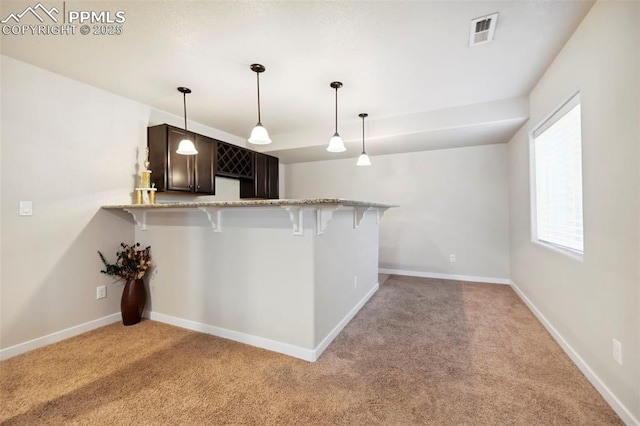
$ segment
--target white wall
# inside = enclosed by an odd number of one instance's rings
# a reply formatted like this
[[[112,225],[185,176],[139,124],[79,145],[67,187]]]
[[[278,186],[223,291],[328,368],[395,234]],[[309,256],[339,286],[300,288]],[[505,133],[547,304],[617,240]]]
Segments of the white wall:
[[[203,212],[148,212],[146,231],[136,229],[136,239],[144,245],[152,245],[156,266],[149,282],[151,297],[150,318],[239,341],[313,361],[376,290],[378,274],[378,230],[376,211],[366,212],[358,227],[354,228],[354,210],[334,211],[325,233],[316,235],[316,209],[308,205],[303,211],[303,235],[294,235],[289,213],[280,207],[262,208],[226,209],[222,211],[222,232],[215,232]]]
[[[1,68],[1,183],[0,336],[0,348],[6,348],[118,313],[121,286],[111,284],[111,278],[99,273],[102,266],[95,251],[100,250],[112,259],[119,242],[133,242],[134,234],[131,218],[101,210],[101,205],[130,203],[135,181],[137,154],[145,149],[147,126],[164,122],[182,126],[181,118],[26,64],[2,55]],[[244,146],[244,140],[192,123],[191,130]],[[18,205],[21,200],[33,200],[34,216],[18,217]],[[239,192],[225,182],[218,182],[222,199],[237,199]],[[96,285],[108,285],[108,297],[104,300],[95,300]],[[182,101],[176,93],[176,102]]]
[[[280,208],[270,209],[246,208],[241,210],[223,210],[222,232],[215,232],[202,212],[189,213],[185,212],[148,214],[147,231],[136,230],[136,238],[144,245],[152,245],[156,267],[150,281],[151,310],[159,320],[167,316],[313,350],[313,297],[314,275],[313,253],[314,233],[308,231],[302,236],[294,236],[288,213]]]
[[[315,276],[314,301],[315,313],[315,347],[321,344],[338,324],[362,301],[378,287],[378,258],[379,236],[376,211],[370,211],[365,213],[357,229],[353,228],[353,215],[351,211],[338,211],[333,214],[325,233],[315,238],[314,256]]]
[[[367,167],[355,167],[356,159],[349,159],[293,164],[286,166],[286,195],[292,198],[325,196],[397,204],[400,208],[390,209],[382,218],[380,226],[380,268],[422,273],[443,274],[505,280],[509,278],[508,236],[507,167],[506,144],[378,156],[372,157],[373,166]],[[449,254],[456,254],[457,263],[449,263]]]
[[[639,140],[640,98],[639,94],[640,2],[600,1],[594,6],[530,95],[530,120],[509,142],[510,185],[509,190],[510,212],[511,276],[515,284],[582,360],[598,380],[611,391],[609,398],[625,420],[631,422],[631,414],[640,420],[640,272],[640,217]],[[530,210],[529,147],[528,132],[576,91],[581,90],[583,151],[584,261],[580,262],[531,242]],[[623,343],[623,366],[619,365],[612,359],[612,337]]]

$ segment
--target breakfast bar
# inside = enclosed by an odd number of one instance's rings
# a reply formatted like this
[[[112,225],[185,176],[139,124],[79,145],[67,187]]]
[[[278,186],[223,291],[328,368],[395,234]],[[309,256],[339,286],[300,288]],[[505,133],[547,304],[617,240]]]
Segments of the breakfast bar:
[[[238,341],[314,362],[342,329],[378,289],[378,224],[391,205],[334,198],[309,198],[305,199],[285,199],[145,204],[104,206],[105,209],[129,212],[135,224],[135,240],[144,245],[150,245],[155,266],[149,280],[150,295],[146,314],[152,319]]]

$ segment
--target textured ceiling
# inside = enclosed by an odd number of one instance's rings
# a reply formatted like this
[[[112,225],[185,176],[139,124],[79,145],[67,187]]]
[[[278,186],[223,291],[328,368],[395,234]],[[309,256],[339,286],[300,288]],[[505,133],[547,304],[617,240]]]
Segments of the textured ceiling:
[[[257,119],[255,76],[248,65],[257,62],[267,66],[261,77],[262,120],[274,143],[257,149],[276,153],[287,162],[316,160],[359,155],[362,130],[358,113],[367,112],[368,152],[378,154],[506,142],[528,117],[526,96],[592,5],[591,1],[557,1],[543,1],[307,2],[257,2],[127,1],[43,2],[44,6],[70,10],[123,10],[126,14],[122,35],[25,36],[2,35],[1,53],[177,115],[182,115],[182,99],[175,87],[188,86],[194,91],[188,98],[189,119],[246,138]],[[468,48],[469,20],[496,12],[500,13],[494,42]],[[339,130],[350,150],[338,156],[323,151],[334,129],[334,91],[328,85],[336,79],[345,83],[339,94]],[[36,3],[2,1],[0,13],[3,18]]]

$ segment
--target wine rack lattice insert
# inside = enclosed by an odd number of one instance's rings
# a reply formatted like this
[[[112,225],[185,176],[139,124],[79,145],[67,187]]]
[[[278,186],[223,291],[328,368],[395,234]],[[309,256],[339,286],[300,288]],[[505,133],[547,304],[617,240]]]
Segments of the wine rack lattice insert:
[[[253,178],[253,156],[251,151],[243,149],[233,145],[224,143],[218,143],[217,160],[217,164],[218,174],[222,174],[234,177],[238,177]]]

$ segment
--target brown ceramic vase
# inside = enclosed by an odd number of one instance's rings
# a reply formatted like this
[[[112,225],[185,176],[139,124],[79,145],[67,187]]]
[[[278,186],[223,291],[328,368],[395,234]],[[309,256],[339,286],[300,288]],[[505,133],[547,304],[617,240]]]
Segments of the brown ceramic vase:
[[[124,287],[121,300],[121,309],[123,324],[126,326],[137,324],[141,321],[142,315],[146,301],[146,290],[142,279],[135,279],[133,280],[127,281]]]

